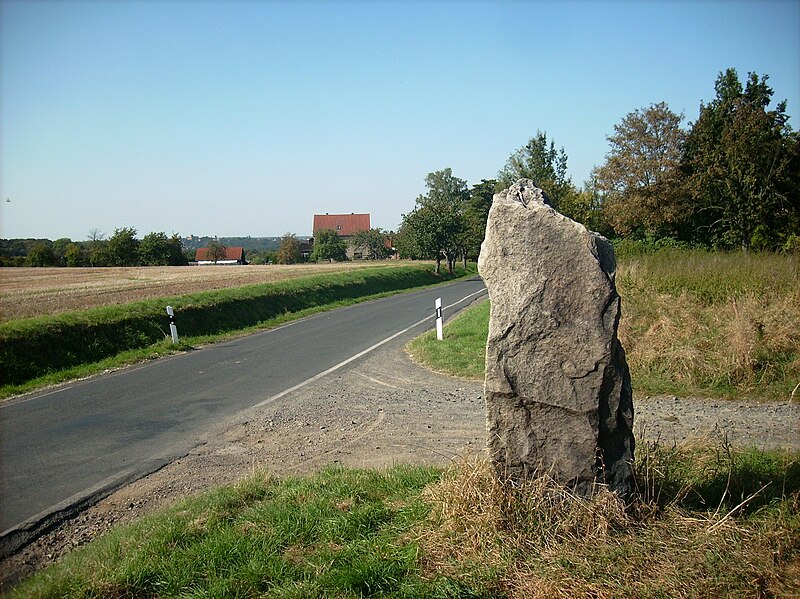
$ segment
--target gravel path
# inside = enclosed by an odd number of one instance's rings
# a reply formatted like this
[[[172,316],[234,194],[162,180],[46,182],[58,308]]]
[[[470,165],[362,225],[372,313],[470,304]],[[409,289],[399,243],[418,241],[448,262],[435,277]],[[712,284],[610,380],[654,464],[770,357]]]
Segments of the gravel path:
[[[410,362],[399,341],[383,347],[351,366],[256,410],[245,412],[237,424],[210,433],[206,442],[162,470],[121,489],[0,564],[0,586],[55,561],[75,547],[90,541],[116,524],[129,521],[186,496],[240,479],[262,468],[279,475],[308,473],[332,463],[359,468],[382,468],[396,463],[445,464],[467,453],[482,451],[484,440],[484,409],[481,384],[434,374]],[[800,449],[800,403],[788,404],[714,401],[668,397],[636,398],[636,437],[669,443],[726,437],[732,445]]]

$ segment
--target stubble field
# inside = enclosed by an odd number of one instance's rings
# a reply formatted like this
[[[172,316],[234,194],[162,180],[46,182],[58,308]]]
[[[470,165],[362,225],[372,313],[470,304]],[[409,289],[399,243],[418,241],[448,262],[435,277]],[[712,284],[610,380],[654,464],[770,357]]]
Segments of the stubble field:
[[[408,261],[375,262],[358,262],[284,265],[215,266],[191,267],[15,268],[0,268],[0,321],[5,321],[43,315],[48,315],[94,307],[119,304],[146,299],[175,296],[210,290],[239,287],[244,285],[268,283],[314,275],[332,273],[376,266],[394,267],[409,265]]]

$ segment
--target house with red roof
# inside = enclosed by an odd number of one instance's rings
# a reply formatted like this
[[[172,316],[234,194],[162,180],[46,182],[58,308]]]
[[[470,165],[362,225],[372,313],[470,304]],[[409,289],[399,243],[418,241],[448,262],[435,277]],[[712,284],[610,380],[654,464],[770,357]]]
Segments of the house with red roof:
[[[325,214],[315,214],[313,218],[313,235],[315,238],[319,230],[332,230],[336,232],[339,237],[347,241],[356,233],[362,231],[366,231],[370,229],[370,214],[331,214],[327,213]],[[348,243],[347,256],[351,259],[357,259],[361,258],[360,252],[356,252],[351,244]]]
[[[214,260],[209,256],[208,248],[197,248],[195,259],[198,265],[239,265],[248,264],[245,260],[245,251],[243,247],[225,247],[225,257],[220,259]]]
[[[321,215],[315,213],[313,223],[313,234],[315,235],[320,230],[332,230],[336,232],[339,237],[348,238],[360,231],[365,231],[370,229],[370,214],[327,214]]]

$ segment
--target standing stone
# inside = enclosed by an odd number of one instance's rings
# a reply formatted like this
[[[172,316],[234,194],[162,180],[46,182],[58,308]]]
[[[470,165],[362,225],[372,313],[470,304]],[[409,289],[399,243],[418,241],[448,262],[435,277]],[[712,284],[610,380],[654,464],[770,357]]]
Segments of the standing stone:
[[[523,179],[494,196],[478,266],[490,294],[491,312],[486,354],[485,395],[489,452],[498,474],[517,480],[545,473],[582,495],[590,495],[598,482],[626,497],[633,489],[632,465],[634,445],[632,391],[625,353],[617,337],[621,303],[614,282],[616,264],[612,246],[606,239],[552,209],[545,194],[529,180]]]

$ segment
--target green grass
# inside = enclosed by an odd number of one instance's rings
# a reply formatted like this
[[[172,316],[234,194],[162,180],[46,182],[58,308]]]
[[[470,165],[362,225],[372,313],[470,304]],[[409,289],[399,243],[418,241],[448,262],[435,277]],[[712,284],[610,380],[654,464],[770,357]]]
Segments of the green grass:
[[[484,354],[487,335],[490,302],[484,301],[462,312],[454,319],[446,324],[443,333],[443,341],[438,341],[434,329],[414,339],[408,346],[409,351],[414,359],[425,364],[432,369],[449,375],[481,380],[484,375]]]
[[[395,293],[437,284],[474,273],[474,265],[471,270],[458,269],[454,276],[435,275],[428,264],[418,266],[362,269],[355,271],[297,279],[270,284],[248,286],[98,308],[43,317],[16,320],[0,324],[0,398],[43,386],[88,375],[112,368],[159,356],[177,350],[170,342],[165,306],[172,305],[175,310],[178,329],[183,345],[179,350],[274,326],[309,314]]]
[[[618,265],[617,286],[623,303],[619,334],[627,353],[634,391],[641,395],[667,393],[684,396],[741,397],[770,400],[787,400],[800,381],[800,257],[792,255],[762,254],[727,254],[681,250],[663,250],[654,254],[624,258]],[[409,351],[416,360],[448,374],[478,379],[483,377],[489,313],[486,305],[471,308],[460,318],[446,325],[444,342],[437,342],[430,333],[409,344]]]
[[[627,509],[611,494],[601,493],[591,500],[580,499],[540,478],[520,488],[498,481],[485,461],[465,460],[445,471],[428,467],[398,466],[384,472],[329,468],[311,476],[280,479],[261,474],[192,499],[110,532],[12,589],[8,597],[317,597],[344,598],[367,597],[712,597],[789,596],[799,591],[797,574],[800,558],[800,455],[783,452],[734,451],[727,447],[663,448],[642,444],[637,457],[641,494]]]

